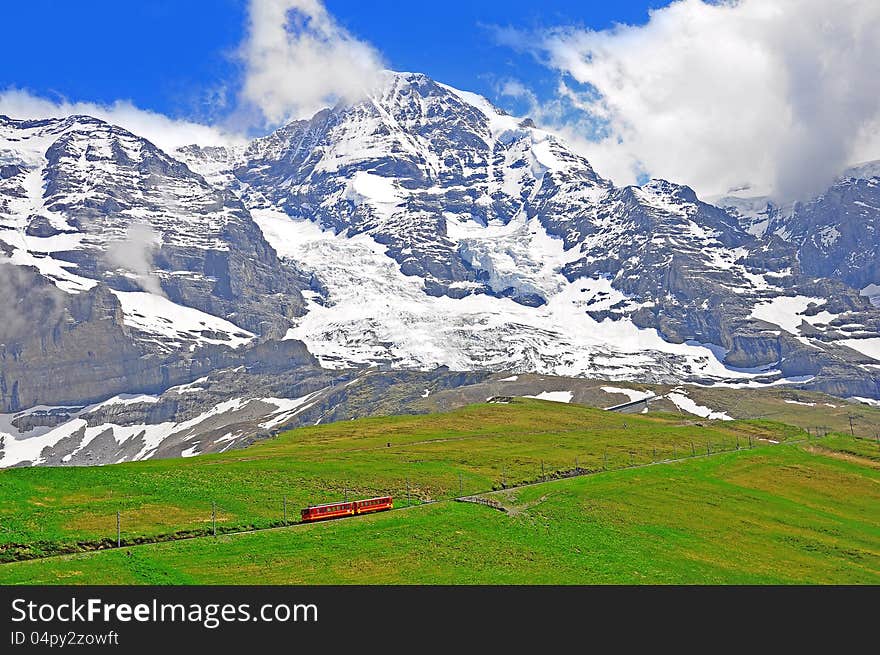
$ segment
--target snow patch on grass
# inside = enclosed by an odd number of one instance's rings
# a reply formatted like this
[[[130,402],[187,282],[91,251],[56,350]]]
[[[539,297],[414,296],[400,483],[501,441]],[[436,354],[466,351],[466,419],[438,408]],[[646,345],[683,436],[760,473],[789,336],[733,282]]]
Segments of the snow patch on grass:
[[[734,420],[724,412],[714,411],[707,407],[698,404],[685,393],[683,389],[678,389],[665,396],[670,400],[681,410],[700,417],[712,420]]]
[[[648,391],[642,391],[625,388],[609,386],[602,386],[601,390],[610,394],[621,394],[627,396],[630,401],[635,401],[642,400],[646,398],[650,398],[655,396],[654,392]]]
[[[570,403],[573,397],[573,393],[569,391],[547,391],[534,395],[528,395],[523,397],[564,403]]]
[[[880,407],[880,400],[862,397],[856,396],[852,396],[847,400],[853,400],[875,407]]]

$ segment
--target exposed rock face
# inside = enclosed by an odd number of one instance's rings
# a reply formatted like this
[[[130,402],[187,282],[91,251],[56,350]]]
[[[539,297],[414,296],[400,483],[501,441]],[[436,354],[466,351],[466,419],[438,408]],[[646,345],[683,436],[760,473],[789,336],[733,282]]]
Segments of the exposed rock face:
[[[52,237],[69,232],[74,232],[73,230],[67,231],[62,230],[54,226],[46,216],[34,215],[29,220],[25,233],[29,236],[44,238]]]
[[[157,393],[175,384],[188,382],[214,369],[239,363],[275,371],[315,366],[316,362],[302,343],[294,340],[237,348],[207,344],[187,353],[160,353],[135,337],[136,332],[126,326],[120,302],[107,286],[99,284],[80,294],[65,294],[31,268],[0,264],[0,303],[19,312],[0,327],[0,412],[13,412],[36,405],[74,405],[99,401],[118,393]]]
[[[441,392],[488,379],[488,372],[453,372],[442,369],[430,372],[402,371],[391,372],[369,371],[328,372],[292,359],[284,367],[254,360],[250,365],[219,370],[188,384],[176,386],[154,395],[124,394],[87,407],[37,408],[0,416],[0,429],[6,432],[0,443],[0,467],[36,464],[61,466],[102,464],[159,457],[178,457],[242,447],[285,428],[373,415],[426,412],[432,407],[424,402],[428,392]]]
[[[804,274],[815,277],[827,277],[841,280],[850,286],[859,289],[880,282],[880,173],[878,166],[878,175],[865,179],[846,176],[815,200],[799,206],[786,224],[790,234],[788,239],[799,245],[799,256]]]
[[[753,308],[779,296],[823,299],[822,311],[845,315],[865,326],[873,322],[871,306],[846,284],[817,283],[815,261],[805,264],[805,249],[771,231],[757,235],[740,215],[700,201],[690,188],[658,179],[640,187],[616,188],[559,140],[529,123],[503,114],[481,98],[445,87],[417,74],[390,74],[383,88],[361,104],[319,112],[311,120],[293,122],[241,150],[188,148],[180,155],[219,184],[236,190],[253,212],[268,211],[315,222],[345,238],[368,235],[406,276],[417,277],[425,294],[464,298],[477,294],[510,299],[529,308],[553,307],[566,290],[565,280],[593,297],[579,306],[594,321],[615,321],[658,332],[666,342],[712,344],[726,366],[806,379],[829,370],[846,370],[861,385],[873,379],[874,372],[852,359],[847,348],[823,345],[817,355],[811,339],[833,342],[838,332],[806,323],[791,334],[752,314]],[[561,372],[569,360],[542,345],[534,355],[498,364],[524,371]],[[336,321],[310,343],[318,349],[327,337],[351,343],[355,332],[381,334],[383,317],[371,317],[341,330]],[[663,355],[668,361],[638,375],[668,379],[669,369],[678,367],[686,380],[717,378],[699,371],[707,367]],[[338,272],[312,269],[324,307],[343,301],[333,282]],[[557,333],[560,315],[546,327],[557,342],[579,351],[567,333]],[[487,343],[485,356],[468,355],[474,367],[484,366],[494,348]],[[560,246],[540,242],[540,232],[561,242]],[[532,340],[527,327],[518,322],[522,341]],[[293,249],[284,254],[297,261],[306,253]],[[628,366],[624,363],[605,369],[612,375]],[[454,358],[438,356],[433,364],[449,363]],[[465,318],[464,331],[481,318]],[[593,358],[582,370],[598,371]],[[394,355],[370,360],[395,362]],[[375,350],[386,351],[382,337]]]
[[[640,186],[615,187],[559,138],[493,107],[484,99],[415,74],[388,73],[381,87],[360,103],[330,108],[239,147],[187,147],[168,154],[136,134],[87,116],[31,121],[0,117],[0,364],[0,414],[10,414],[0,433],[53,441],[35,454],[11,436],[4,448],[28,452],[19,461],[67,464],[178,455],[234,447],[285,424],[322,421],[411,406],[392,397],[431,374],[451,387],[496,371],[710,384],[785,382],[847,396],[878,397],[880,314],[870,300],[878,297],[879,172],[870,166],[850,172],[814,201],[783,208],[754,201],[707,204],[685,186],[657,179]],[[222,393],[197,385],[183,395],[169,390],[205,377],[223,381]],[[31,410],[35,405],[73,405],[65,420],[61,410]],[[288,381],[284,389],[272,387],[272,378]]]
[[[54,322],[48,324],[46,331],[22,340],[8,341],[0,349],[0,359],[3,363],[0,379],[0,403],[6,409],[14,410],[41,403],[60,404],[85,398],[98,398],[115,389],[121,391],[129,388],[143,353],[123,330],[119,303],[106,287],[100,285],[80,295],[62,309]]]
[[[281,337],[304,308],[301,292],[308,284],[294,266],[282,263],[239,199],[228,191],[214,187],[185,165],[134,134],[91,117],[75,116],[58,120],[18,121],[0,117],[0,155],[16,162],[4,165],[0,186],[0,246],[7,260],[0,304],[18,318],[6,325],[0,344],[0,410],[14,410],[31,405],[92,402],[122,392],[156,391],[244,359],[244,354],[227,352],[244,342]],[[182,315],[189,319],[176,329]]]
[[[880,284],[880,242],[877,237],[880,226],[880,162],[874,161],[847,170],[828,190],[811,200],[780,207],[768,198],[758,197],[746,200],[728,197],[716,201],[728,209],[750,232],[765,239],[774,236],[789,243],[796,249],[803,274],[814,278],[821,277],[837,279],[858,290],[873,284]]]
[[[304,307],[300,289],[308,286],[294,267],[282,265],[241,201],[228,191],[215,188],[181,162],[164,153],[148,141],[125,130],[87,116],[73,116],[64,120],[18,121],[0,117],[0,137],[15,145],[14,155],[19,161],[0,184],[0,192],[6,201],[0,208],[3,226],[10,230],[26,226],[25,234],[35,238],[26,244],[10,243],[14,247],[32,250],[57,263],[73,285],[76,277],[99,280],[120,291],[162,291],[173,301],[229,320],[247,330],[265,336],[282,334]],[[67,235],[63,240],[49,241],[61,234]],[[23,215],[28,208],[40,213]]]

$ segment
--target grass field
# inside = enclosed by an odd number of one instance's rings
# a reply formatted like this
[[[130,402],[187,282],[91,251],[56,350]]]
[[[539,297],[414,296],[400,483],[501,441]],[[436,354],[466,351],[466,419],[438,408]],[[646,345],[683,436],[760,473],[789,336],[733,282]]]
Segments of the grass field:
[[[407,502],[407,489],[413,503],[483,491],[537,478],[554,473],[579,467],[591,470],[611,469],[658,460],[740,447],[807,436],[800,429],[766,421],[700,421],[677,415],[622,415],[585,407],[535,400],[519,400],[510,405],[476,405],[442,414],[372,418],[294,430],[243,450],[184,459],[158,460],[101,467],[25,468],[0,471],[0,559],[8,560],[94,548],[96,544],[116,545],[116,512],[120,511],[124,544],[168,534],[203,533],[211,529],[212,503],[216,503],[218,531],[282,524],[283,498],[287,498],[288,518],[298,520],[298,509],[309,504],[388,493],[393,494],[398,506]]]
[[[848,402],[822,393],[785,388],[745,389],[732,390],[714,387],[688,387],[688,394],[697,402],[708,406],[717,411],[725,411],[735,418],[760,418],[797,426],[810,430],[813,434],[829,432],[850,433],[851,427],[855,435],[876,438],[880,435],[880,410],[861,403]]]
[[[792,425],[807,429],[814,435],[836,432],[871,438],[880,437],[880,409],[861,402],[855,402],[818,392],[792,388],[783,385],[736,389],[722,386],[687,385],[684,390],[693,401],[714,411],[723,412],[736,419],[763,419]],[[633,382],[618,382],[528,374],[518,374],[513,382],[510,377],[431,393],[413,406],[426,411],[441,411],[480,401],[492,395],[510,395],[519,396],[536,393],[540,390],[566,390],[572,392],[574,402],[593,407],[605,407],[626,401],[626,395],[606,393],[607,388],[624,388],[651,392],[660,398],[651,402],[651,410],[682,414],[672,401],[662,397],[679,385],[648,384]]]
[[[447,501],[360,518],[252,533],[188,540],[0,565],[0,583],[192,583],[225,584],[260,583],[547,583],[570,584],[619,583],[880,583],[880,446],[873,441],[836,437],[816,443],[786,444],[549,482],[490,494],[505,506],[507,513],[479,505]]]

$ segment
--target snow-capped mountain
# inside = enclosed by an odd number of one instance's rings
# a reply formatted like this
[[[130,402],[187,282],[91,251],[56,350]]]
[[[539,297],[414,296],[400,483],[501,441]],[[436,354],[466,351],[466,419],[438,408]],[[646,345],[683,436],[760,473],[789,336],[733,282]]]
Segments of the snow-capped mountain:
[[[847,169],[829,189],[809,201],[793,203],[780,207],[767,197],[760,196],[752,198],[723,197],[716,200],[717,204],[729,210],[749,232],[763,238],[774,235],[796,247],[803,274],[838,279],[855,288],[867,289],[864,295],[874,295],[870,287],[880,279],[880,255],[878,235],[880,231],[880,161],[872,161]]]
[[[269,421],[275,408],[318,390],[293,379],[349,376],[348,371],[376,365],[383,369],[534,372],[544,374],[744,386],[790,383],[845,396],[880,397],[880,312],[869,302],[870,284],[880,284],[873,224],[880,220],[876,171],[852,172],[812,202],[781,209],[756,201],[702,202],[689,187],[658,179],[639,187],[615,187],[555,135],[497,109],[482,97],[456,90],[418,74],[388,72],[381,87],[360,102],[330,108],[236,148],[188,146],[170,154],[124,129],[84,116],[35,121],[0,118],[0,303],[9,317],[0,330],[0,410],[10,417],[35,406],[73,405],[65,421],[86,421],[81,440],[99,433],[86,429],[107,423],[101,403],[120,394],[158,396],[216,371],[282,370],[293,376],[287,390],[226,390],[228,397],[156,412],[147,401],[134,406],[166,428],[142,434],[110,430],[120,448],[104,448],[111,460],[176,451],[161,440],[192,447],[177,428],[204,414],[219,403],[237,401],[236,412],[253,400]],[[43,461],[74,462],[80,443]],[[222,437],[211,416],[208,440]],[[62,430],[51,439],[77,439]]]
[[[302,312],[301,274],[292,267],[281,263],[240,200],[227,191],[212,186],[181,162],[130,132],[90,117],[74,116],[62,119],[31,121],[0,118],[0,302],[5,314],[0,330],[0,410],[16,410],[35,405],[98,401],[116,393],[133,393],[181,382],[220,365],[239,363],[245,350],[256,346],[261,337],[285,333],[292,317]]]
[[[85,115],[54,120],[22,121],[0,118],[0,154],[3,164],[0,185],[0,228],[11,264],[34,266],[66,293],[88,290],[101,280],[120,294],[146,291],[211,315],[232,319],[243,331],[264,334],[298,313],[302,304],[297,277],[280,265],[241,201],[229,192],[212,185],[148,141],[125,130]],[[275,298],[272,305],[259,299]]]
[[[418,74],[389,74],[383,87],[361,103],[322,111],[307,121],[296,121],[238,151],[189,147],[178,153],[190,166],[241,197],[275,249],[317,280],[307,313],[287,335],[304,340],[325,366],[346,366],[367,363],[430,367],[439,364],[465,369],[488,367],[561,374],[740,381],[759,375],[808,379],[822,373],[835,390],[847,377],[863,391],[875,389],[871,371],[860,366],[865,354],[831,344],[839,335],[807,319],[812,334],[770,328],[764,308],[777,296],[793,296],[802,311],[812,302],[834,315],[871,310],[854,289],[804,273],[795,249],[780,239],[760,238],[741,225],[736,215],[700,201],[690,188],[657,179],[641,187],[616,188],[562,141],[528,121],[508,116],[479,96],[452,89]],[[871,320],[862,315],[853,320],[861,325]]]

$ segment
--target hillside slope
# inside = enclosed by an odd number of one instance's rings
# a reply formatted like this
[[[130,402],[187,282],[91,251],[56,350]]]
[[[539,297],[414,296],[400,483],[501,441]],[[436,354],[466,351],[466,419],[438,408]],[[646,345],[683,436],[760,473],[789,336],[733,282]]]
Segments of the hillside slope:
[[[7,584],[238,584],[242,581],[287,584],[878,584],[880,533],[873,518],[880,509],[876,447],[873,460],[849,461],[788,445],[546,483],[491,495],[505,507],[505,513],[480,505],[446,502],[354,519],[254,533],[127,548],[96,553],[0,565],[0,582]]]
[[[625,415],[581,406],[534,399],[520,399],[509,405],[481,404],[439,414],[369,418],[297,429],[240,450],[185,458],[161,459],[105,466],[11,468],[0,472],[0,492],[6,517],[0,537],[0,553],[5,560],[96,546],[115,538],[116,512],[121,512],[125,540],[203,532],[211,526],[212,503],[216,503],[220,531],[251,526],[267,527],[282,522],[285,497],[292,519],[297,508],[347,497],[392,494],[401,503],[442,499],[572,471],[595,471],[779,442],[808,436],[798,428],[768,421],[697,421],[678,415]]]

